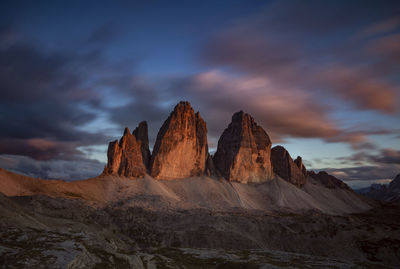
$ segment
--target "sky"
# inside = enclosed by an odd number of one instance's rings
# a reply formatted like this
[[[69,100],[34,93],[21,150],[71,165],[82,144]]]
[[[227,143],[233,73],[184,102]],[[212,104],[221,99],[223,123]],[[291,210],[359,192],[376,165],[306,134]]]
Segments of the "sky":
[[[251,114],[270,136],[273,144],[285,146],[294,158],[300,154],[309,170],[326,170],[355,187],[377,182],[390,182],[400,171],[400,1],[251,1],[0,1],[0,167],[35,177],[76,180],[99,175],[104,167],[108,142],[119,138],[126,126],[133,130],[141,120],[147,120],[151,147],[154,143],[158,130],[177,102],[187,99],[207,123],[210,153],[214,152],[220,135],[230,122],[232,114],[242,109]]]

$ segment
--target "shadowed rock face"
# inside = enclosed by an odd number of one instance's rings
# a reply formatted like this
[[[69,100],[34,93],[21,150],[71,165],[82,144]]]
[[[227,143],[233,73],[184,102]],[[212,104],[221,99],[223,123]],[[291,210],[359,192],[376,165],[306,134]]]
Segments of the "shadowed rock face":
[[[129,128],[125,128],[124,134],[120,141],[117,140],[109,143],[107,155],[108,157],[108,162],[104,170],[103,174],[114,174],[129,177],[142,177],[147,173],[150,156],[150,153],[148,139],[148,130],[146,122],[141,122],[131,135]]]
[[[317,174],[314,171],[310,171],[309,170],[308,175],[323,184],[325,187],[333,189],[336,188],[338,188],[350,190],[352,189],[346,184],[342,181],[324,171],[322,171]]]
[[[303,175],[306,176],[307,176],[307,172],[306,168],[303,163],[302,160],[302,159],[299,155],[294,162],[295,162],[295,163],[302,172]]]
[[[215,166],[223,176],[230,181],[236,181],[245,183],[250,182],[263,182],[272,179],[273,175],[270,158],[271,148],[271,142],[269,137],[265,131],[259,126],[249,114],[239,111],[232,116],[232,121],[224,131],[219,140],[217,150],[213,158]]]
[[[146,170],[148,170],[150,162],[151,154],[149,148],[148,129],[147,122],[142,120],[132,133],[140,143],[141,145],[141,150],[143,161],[146,167]]]
[[[307,178],[306,170],[302,162],[301,156],[297,158],[295,163],[288,152],[283,146],[277,146],[271,149],[271,159],[274,173],[278,175],[285,180],[299,187],[303,186],[306,182]]]
[[[151,176],[157,179],[177,179],[200,175],[204,174],[206,167],[206,163],[208,156],[207,131],[206,124],[198,112],[195,113],[189,102],[180,102],[164,123],[158,133],[151,160]]]

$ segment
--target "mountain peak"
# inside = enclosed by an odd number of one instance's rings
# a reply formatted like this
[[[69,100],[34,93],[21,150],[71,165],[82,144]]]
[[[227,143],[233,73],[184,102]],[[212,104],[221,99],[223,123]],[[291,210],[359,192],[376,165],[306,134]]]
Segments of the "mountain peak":
[[[306,182],[307,178],[306,174],[306,170],[302,162],[301,157],[297,157],[296,162],[294,162],[289,153],[284,147],[278,145],[271,149],[271,159],[274,173],[275,173],[285,180],[299,187],[303,186]]]
[[[151,160],[151,174],[154,178],[161,179],[171,179],[184,178],[193,176],[202,175],[206,169],[206,163],[208,156],[207,131],[206,124],[199,113],[195,113],[189,102],[181,101],[176,106],[162,126],[158,133]]]
[[[127,127],[125,127],[123,135],[126,136],[124,135],[131,134],[130,129]]]
[[[304,176],[307,176],[307,171],[305,166],[304,166],[302,158],[299,156],[298,155],[295,161],[294,161],[295,163],[302,172]]]
[[[270,160],[271,141],[269,137],[262,127],[258,126],[249,114],[239,111],[232,115],[232,121],[224,131],[219,140],[217,150],[214,156],[214,163],[217,168],[227,180],[233,181],[237,181],[245,183],[250,182],[261,182],[269,180],[273,177],[272,167]]]
[[[172,113],[179,111],[193,111],[193,109],[190,103],[191,102],[185,101],[180,101],[175,107]]]
[[[118,140],[109,143],[108,152],[107,150],[108,161],[103,173],[106,174],[114,174],[129,177],[143,177],[148,170],[148,166],[150,155],[147,130],[147,123],[142,121],[132,134],[127,126],[124,130],[124,134],[118,143]]]

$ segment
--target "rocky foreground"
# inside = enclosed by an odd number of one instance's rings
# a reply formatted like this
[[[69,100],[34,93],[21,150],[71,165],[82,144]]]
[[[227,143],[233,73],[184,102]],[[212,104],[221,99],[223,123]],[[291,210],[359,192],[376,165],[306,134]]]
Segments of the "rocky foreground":
[[[285,268],[289,266],[294,268],[396,268],[399,262],[400,232],[400,216],[398,208],[385,205],[363,213],[351,214],[344,216],[332,216],[317,212],[274,212],[264,213],[255,211],[221,212],[204,209],[167,211],[149,210],[142,207],[126,207],[122,204],[111,204],[102,208],[89,206],[78,199],[54,198],[44,196],[6,197],[1,195],[0,267],[5,268]]]
[[[29,178],[0,169],[0,189],[8,195],[0,194],[0,267],[11,268],[285,268],[289,266],[296,268],[395,268],[400,260],[400,212],[399,207],[366,199],[349,190],[338,188],[329,188],[310,178],[301,189],[281,179],[274,180],[259,184],[244,184],[209,178],[191,178],[179,180],[157,180],[147,176],[141,179],[106,176],[74,182],[50,181]]]

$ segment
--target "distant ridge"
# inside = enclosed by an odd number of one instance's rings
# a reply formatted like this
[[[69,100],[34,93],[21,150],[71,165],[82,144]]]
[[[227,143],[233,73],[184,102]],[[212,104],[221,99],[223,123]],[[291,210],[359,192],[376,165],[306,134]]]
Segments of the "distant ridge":
[[[370,187],[357,190],[356,191],[373,199],[394,203],[400,204],[400,174],[398,174],[390,183],[389,185],[377,184],[372,184]]]

